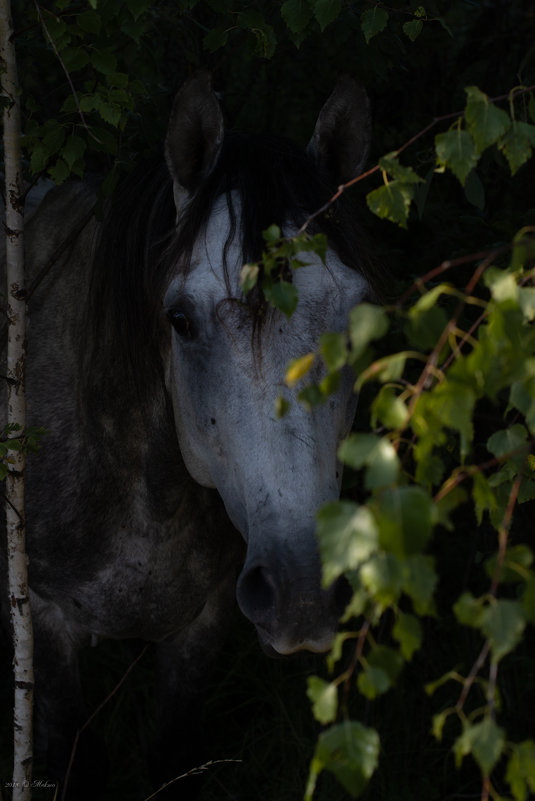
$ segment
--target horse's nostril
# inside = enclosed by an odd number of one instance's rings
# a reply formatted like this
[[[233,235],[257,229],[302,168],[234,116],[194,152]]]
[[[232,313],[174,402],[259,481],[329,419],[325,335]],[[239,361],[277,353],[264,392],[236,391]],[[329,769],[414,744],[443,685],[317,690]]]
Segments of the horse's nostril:
[[[237,595],[238,604],[245,616],[255,624],[262,624],[270,616],[274,609],[276,601],[275,584],[265,567],[258,566],[243,574],[238,582]]]

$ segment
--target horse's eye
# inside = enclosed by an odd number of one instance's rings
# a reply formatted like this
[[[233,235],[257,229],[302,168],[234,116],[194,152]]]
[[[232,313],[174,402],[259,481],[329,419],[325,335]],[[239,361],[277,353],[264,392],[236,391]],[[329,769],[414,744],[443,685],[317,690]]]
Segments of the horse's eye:
[[[168,318],[176,333],[183,338],[191,339],[193,335],[193,330],[191,322],[185,313],[181,310],[177,308],[171,308],[167,313]]]

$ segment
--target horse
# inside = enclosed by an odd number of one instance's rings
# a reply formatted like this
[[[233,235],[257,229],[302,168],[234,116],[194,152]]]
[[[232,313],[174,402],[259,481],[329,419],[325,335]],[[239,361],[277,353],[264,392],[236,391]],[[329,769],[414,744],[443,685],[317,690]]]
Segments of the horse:
[[[337,392],[323,405],[307,410],[296,399],[296,389],[285,388],[291,410],[279,421],[274,409],[289,360],[315,348],[322,330],[344,331],[350,309],[375,293],[379,281],[350,207],[341,202],[309,226],[328,235],[327,259],[307,252],[305,265],[290,276],[299,293],[298,307],[290,319],[266,304],[259,286],[244,297],[239,278],[242,264],[261,258],[264,228],[276,223],[289,236],[345,182],[362,172],[370,145],[370,105],[362,86],[343,76],[322,108],[306,151],[279,137],[225,131],[223,113],[207,72],[187,79],[173,101],[162,158],[131,172],[100,220],[94,212],[98,185],[92,180],[73,182],[48,191],[27,226],[26,245],[30,292],[27,373],[28,420],[47,429],[39,453],[28,460],[26,482],[29,573],[35,636],[35,682],[38,741],[46,754],[49,776],[64,781],[74,739],[87,718],[78,669],[78,650],[100,639],[139,639],[157,643],[157,736],[150,761],[157,786],[187,762],[188,744],[208,668],[222,640],[234,597],[268,655],[328,650],[347,597],[343,583],[323,589],[315,534],[315,513],[322,504],[339,497],[341,476],[336,447],[352,426],[356,406],[351,372],[343,371]],[[67,790],[76,801],[95,797],[87,776],[103,775],[105,758],[101,745],[88,729],[79,740]]]

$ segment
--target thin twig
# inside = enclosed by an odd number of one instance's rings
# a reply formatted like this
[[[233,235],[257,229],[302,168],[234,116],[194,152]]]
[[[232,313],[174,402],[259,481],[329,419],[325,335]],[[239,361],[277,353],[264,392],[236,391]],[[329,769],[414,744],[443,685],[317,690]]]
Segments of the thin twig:
[[[34,0],[34,4],[41,24],[55,54],[66,77],[77,108],[78,113],[83,125],[87,132],[95,141],[100,142],[100,140],[91,131],[85,119],[84,114],[81,108],[76,90],[69,73],[45,22],[42,12],[37,0]]]
[[[299,230],[298,234],[304,233],[308,227],[315,219],[326,211],[338,200],[345,190],[366,179],[366,178],[380,170],[379,164],[376,165],[347,182],[338,186],[336,193],[320,208],[309,216],[305,221]],[[440,123],[464,116],[464,110],[441,115],[435,118],[417,133],[410,138],[396,150],[392,151],[393,155],[397,157],[436,126]],[[530,92],[535,91],[535,84],[528,87],[520,87],[506,94],[490,98],[488,102],[494,102],[514,98],[517,96]]]
[[[464,682],[463,687],[455,708],[457,712],[461,711],[463,707],[472,686],[478,674],[486,660],[490,651],[490,642],[487,640],[484,644],[482,649],[468,676]]]
[[[497,561],[489,593],[495,597],[503,568],[508,544],[509,529],[511,524],[514,508],[517,501],[520,488],[524,477],[518,474],[512,486],[503,519],[498,532],[498,537],[499,547]]]
[[[347,698],[350,688],[350,682],[359,661],[361,660],[364,647],[370,627],[370,620],[365,620],[360,630],[354,653],[350,664],[345,673],[344,693]]]

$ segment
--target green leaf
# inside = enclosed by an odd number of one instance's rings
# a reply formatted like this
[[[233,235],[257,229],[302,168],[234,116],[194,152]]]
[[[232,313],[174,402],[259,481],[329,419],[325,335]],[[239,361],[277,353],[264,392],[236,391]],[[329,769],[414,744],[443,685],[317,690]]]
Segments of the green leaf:
[[[384,385],[381,389],[373,402],[371,407],[372,417],[372,427],[376,427],[378,421],[388,428],[393,429],[402,428],[407,421],[409,412],[405,403],[398,396],[395,389],[391,386]]]
[[[404,33],[413,43],[420,34],[423,28],[423,23],[421,19],[409,21],[404,23],[402,27]]]
[[[91,62],[94,68],[105,75],[116,71],[117,65],[117,60],[115,56],[112,52],[105,50],[96,50],[92,53]]]
[[[499,577],[500,583],[516,583],[526,580],[526,573],[530,567],[533,561],[533,552],[525,545],[516,545],[508,548],[504,556]],[[495,555],[485,561],[485,568],[488,576],[492,579],[496,573],[499,558]]]
[[[337,392],[339,388],[340,384],[340,371],[334,372],[329,372],[321,381],[319,385],[320,390],[323,395],[327,397]]]
[[[354,361],[361,356],[371,341],[383,337],[387,331],[389,326],[388,318],[385,311],[382,307],[366,303],[362,303],[350,311],[350,319],[349,326],[352,351],[351,356]]]
[[[240,282],[243,294],[246,295],[256,286],[259,274],[259,264],[245,264],[240,271]]]
[[[312,3],[314,16],[320,27],[321,31],[324,31],[326,27],[337,19],[342,9],[342,5],[340,0],[311,0]]]
[[[323,585],[328,586],[342,574],[357,569],[377,551],[378,543],[378,530],[373,516],[367,507],[357,505],[349,501],[339,501],[326,504],[317,513],[317,534],[323,567]]]
[[[510,168],[513,175],[517,172],[519,168],[531,158],[532,148],[535,144],[535,126],[521,121],[513,121],[512,125],[498,146],[503,152],[509,163]]]
[[[489,718],[485,718],[482,722],[474,724],[465,723],[462,733],[456,741],[453,748],[457,767],[459,767],[464,756],[471,754],[477,762],[481,769],[484,776],[489,776],[505,748],[505,731]]]
[[[365,487],[371,489],[392,485],[396,482],[399,471],[399,459],[391,443],[385,438],[381,438],[373,434],[359,433],[350,435],[339,447],[338,456],[341,461],[355,469],[359,469],[365,466],[368,467],[365,478]]]
[[[238,26],[248,31],[255,37],[255,46],[254,53],[260,57],[268,59],[272,57],[275,51],[277,41],[274,29],[271,25],[266,22],[261,13],[255,9],[251,8],[237,13],[237,22]]]
[[[487,95],[474,86],[465,88],[468,97],[465,112],[465,118],[471,135],[479,153],[497,142],[507,131],[511,126],[511,120],[508,114],[497,107],[489,99]]]
[[[432,733],[435,738],[440,741],[442,738],[442,733],[447,719],[450,713],[451,714],[450,710],[445,710],[434,715],[432,719]]]
[[[479,628],[483,612],[483,602],[481,598],[475,598],[470,592],[463,592],[452,608],[457,619],[461,624]]]
[[[474,142],[470,134],[466,130],[457,129],[438,134],[435,138],[435,142],[437,161],[439,165],[449,168],[456,176],[463,186],[470,171],[477,165],[479,158]]]
[[[535,318],[535,288],[531,287],[518,287],[518,301],[523,314],[524,320],[526,322],[532,322]]]
[[[467,454],[473,438],[473,429],[472,418],[476,401],[476,394],[471,387],[456,382],[450,379],[442,382],[432,391],[430,403],[432,410],[443,424],[459,432],[461,457]]]
[[[354,798],[361,794],[376,768],[378,763],[380,742],[377,732],[356,721],[347,721],[331,728],[320,734],[311,766],[305,797],[305,801],[312,801],[312,797],[318,776],[322,770],[327,770],[333,774],[349,794]]]
[[[284,281],[273,282],[272,287],[264,287],[264,293],[268,301],[274,306],[284,313],[289,320],[297,306],[298,300],[298,291],[294,284]]]
[[[496,510],[497,506],[496,496],[491,487],[488,480],[482,472],[476,472],[473,477],[472,495],[474,502],[477,522],[479,526],[482,522],[484,511],[492,512]]]
[[[304,355],[295,359],[290,362],[286,371],[285,382],[289,387],[295,386],[310,370],[317,355],[313,352]]]
[[[521,603],[516,601],[506,600],[498,600],[489,604],[483,611],[481,615],[480,628],[491,644],[492,656],[496,662],[516,647],[521,638],[525,628],[526,622]]]
[[[384,693],[390,689],[392,684],[387,672],[381,668],[368,666],[357,676],[357,686],[362,695],[371,700],[375,699],[379,695]]]
[[[62,53],[62,57],[63,63],[67,71],[71,73],[84,68],[89,63],[90,59],[86,50],[82,47],[68,47]]]
[[[102,25],[102,20],[101,15],[92,10],[90,10],[77,15],[77,23],[82,30],[95,36],[99,36]]]
[[[423,294],[410,309],[410,313],[416,316],[435,307],[440,297],[445,294],[450,294],[451,290],[450,286],[447,284],[441,283]]]
[[[371,211],[380,218],[389,220],[404,228],[407,228],[407,221],[411,203],[414,197],[414,187],[412,183],[406,183],[394,180],[368,193],[366,198],[367,204]]]
[[[337,688],[335,684],[327,682],[320,678],[315,676],[310,676],[307,681],[308,686],[307,695],[311,702],[314,716],[320,723],[324,724],[331,723],[336,719],[338,703],[338,697]]]
[[[227,44],[229,31],[223,28],[212,28],[203,39],[203,48],[212,53]]]
[[[428,542],[432,532],[435,515],[433,503],[429,495],[421,486],[403,486],[385,490],[374,505],[374,510],[379,529],[380,544],[385,550],[401,559],[422,551]]]
[[[403,567],[402,584],[403,591],[412,599],[415,612],[419,615],[433,614],[434,610],[434,604],[433,597],[438,580],[433,558],[423,554],[416,554],[405,559]]]
[[[388,23],[389,15],[385,9],[378,6],[373,7],[375,8],[365,10],[360,17],[361,27],[363,33],[367,44],[369,44],[370,40],[384,29]]]
[[[69,176],[71,171],[69,167],[63,159],[58,159],[54,165],[48,169],[48,173],[53,181],[58,185],[64,182]]]
[[[512,753],[507,766],[506,775],[506,780],[510,785],[515,801],[528,801],[528,798],[535,794],[535,743],[531,740],[527,740],[521,743],[511,745]]]
[[[400,562],[394,555],[377,553],[373,555],[361,568],[360,574],[363,585],[370,593],[377,604],[386,608],[397,601],[403,587],[404,575]]]
[[[510,300],[517,302],[518,296],[518,287],[517,282],[514,276],[511,272],[490,267],[485,273],[484,280],[485,285],[490,289],[493,299],[499,303],[503,303]]]
[[[289,29],[294,33],[301,33],[307,26],[312,17],[313,13],[310,3],[306,0],[286,0],[281,7],[281,14]]]
[[[405,352],[400,352],[384,357],[374,364],[376,364],[379,370],[374,374],[380,382],[398,381],[403,375],[408,354]]]
[[[327,368],[331,371],[340,370],[346,364],[348,355],[347,341],[347,337],[346,333],[326,332],[320,336],[320,351]]]
[[[487,448],[496,458],[501,458],[515,452],[520,452],[521,456],[521,464],[524,462],[523,455],[526,451],[528,444],[528,433],[525,427],[521,424],[515,424],[506,429],[495,432],[487,441]]]
[[[83,155],[87,147],[86,141],[80,137],[72,135],[67,140],[61,151],[62,158],[63,158],[71,170],[76,161],[78,161]]]
[[[420,648],[422,640],[422,628],[419,619],[413,615],[401,612],[398,616],[393,628],[393,635],[400,644],[402,655],[409,662],[415,652]]]
[[[111,72],[106,77],[106,82],[110,87],[117,88],[127,89],[129,86],[129,78],[128,74],[121,72]],[[133,83],[130,87],[131,90],[134,84]],[[129,95],[126,96],[130,99]]]
[[[30,168],[32,173],[36,174],[45,170],[50,159],[49,155],[42,145],[36,145],[32,150],[30,160]]]
[[[289,412],[290,408],[290,403],[282,396],[278,396],[275,402],[275,412],[277,419],[281,419],[283,417]]]
[[[374,645],[367,657],[367,661],[370,666],[377,669],[381,669],[388,677],[392,686],[395,683],[402,668],[404,663],[403,658],[399,652],[387,646],[381,645]]]
[[[273,244],[279,241],[282,235],[280,227],[274,224],[263,231],[262,234],[264,241],[268,244]]]
[[[306,408],[310,409],[325,402],[325,395],[321,388],[316,384],[311,384],[306,386],[298,392],[298,401],[304,404]]]
[[[406,184],[419,183],[423,182],[423,179],[410,167],[400,165],[397,153],[393,152],[379,159],[379,167],[390,175],[394,179]]]
[[[64,127],[55,121],[51,121],[50,125],[47,126],[48,129],[42,141],[42,145],[49,157],[58,153],[66,137],[66,132]]]
[[[428,308],[422,305],[418,302],[409,310],[408,319],[404,329],[405,334],[410,344],[420,350],[432,350],[435,346],[448,322],[448,317],[444,309],[438,305],[434,305]]]

